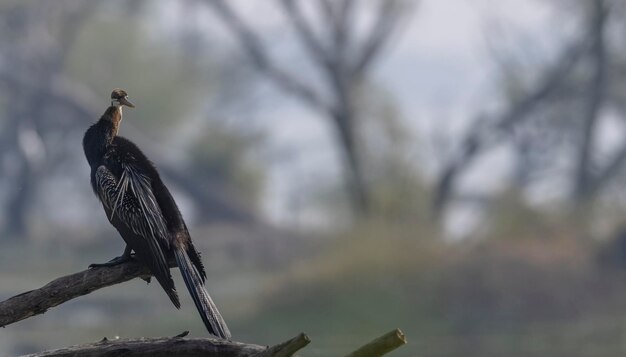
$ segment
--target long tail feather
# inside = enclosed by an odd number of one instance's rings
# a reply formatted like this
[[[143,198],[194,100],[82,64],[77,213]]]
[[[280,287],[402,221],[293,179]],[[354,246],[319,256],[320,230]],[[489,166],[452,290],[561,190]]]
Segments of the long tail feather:
[[[175,247],[174,250],[176,259],[184,281],[207,329],[210,333],[219,337],[230,340],[231,334],[225,322],[208,293],[203,286],[203,281],[201,275],[191,261],[187,253],[181,247]]]

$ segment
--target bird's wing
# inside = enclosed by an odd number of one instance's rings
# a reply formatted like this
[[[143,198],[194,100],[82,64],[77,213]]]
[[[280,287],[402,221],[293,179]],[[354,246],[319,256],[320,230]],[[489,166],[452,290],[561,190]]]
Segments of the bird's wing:
[[[146,238],[151,238],[169,247],[167,225],[153,192],[150,178],[142,173],[133,164],[122,164],[122,173],[118,180],[112,172],[103,165],[96,170],[96,181],[99,197],[110,213],[110,219],[116,216],[136,234]]]
[[[137,242],[135,247],[131,246],[135,251],[139,247],[146,247],[148,252],[137,252],[141,255],[150,255],[145,258],[150,260],[149,264],[157,278],[162,277],[171,281],[167,260],[162,247],[169,248],[168,232],[165,219],[154,195],[150,178],[139,170],[134,164],[122,163],[122,173],[118,179],[104,164],[98,167],[95,174],[97,193],[112,221],[116,220],[122,223],[138,236],[142,237],[144,241]]]

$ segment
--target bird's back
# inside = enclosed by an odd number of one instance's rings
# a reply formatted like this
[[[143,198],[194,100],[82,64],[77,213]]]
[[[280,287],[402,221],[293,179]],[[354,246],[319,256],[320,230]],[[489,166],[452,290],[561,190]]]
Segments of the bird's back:
[[[133,142],[117,135],[91,166],[91,182],[94,190],[102,203],[108,219],[118,231],[124,240],[135,252],[138,259],[147,265],[176,307],[181,307],[171,275],[168,262],[171,258],[171,240],[177,226],[185,226],[175,203],[162,183],[158,173],[153,164]]]
[[[116,136],[111,146],[105,155],[105,164],[113,169],[112,172],[119,178],[123,171],[123,165],[133,165],[139,173],[149,178],[150,182],[150,187],[153,193],[168,229],[170,233],[175,234],[186,229],[185,223],[178,207],[167,187],[163,183],[159,174],[155,166],[139,148],[132,141],[120,136]],[[175,239],[172,235],[169,239]]]
[[[148,192],[153,198],[156,204],[156,212],[149,216],[144,208],[140,219],[150,221],[156,220],[164,223],[166,230],[161,239],[156,239],[166,261],[171,259],[172,244],[179,244],[187,249],[191,260],[198,270],[203,279],[207,276],[199,255],[192,243],[185,223],[179,209],[170,192],[163,183],[157,170],[154,165],[138,147],[132,141],[120,136],[116,136],[104,154],[101,165],[105,166],[115,178],[114,182],[118,183],[124,174],[124,170],[130,167],[140,175],[145,176],[149,180]],[[124,239],[157,276],[157,270],[164,269],[156,264],[152,255],[157,247],[145,246],[150,242],[146,240],[145,234],[137,234],[137,230],[129,229],[137,218],[133,218],[128,215],[117,215],[111,214],[111,210],[104,204],[107,216],[112,217],[111,222],[118,230]],[[123,199],[127,210],[141,210],[137,193],[129,189]],[[92,171],[92,181],[97,191],[99,183],[95,177],[97,172]],[[149,256],[146,256],[146,252],[150,252]]]

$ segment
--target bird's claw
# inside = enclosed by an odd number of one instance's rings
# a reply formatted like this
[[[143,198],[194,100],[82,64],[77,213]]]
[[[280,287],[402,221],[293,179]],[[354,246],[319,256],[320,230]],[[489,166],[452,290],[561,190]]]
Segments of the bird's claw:
[[[134,254],[130,254],[132,255],[124,255],[116,257],[109,261],[105,263],[93,263],[89,265],[89,268],[104,267],[109,267],[121,264],[129,261],[133,259],[134,259]]]

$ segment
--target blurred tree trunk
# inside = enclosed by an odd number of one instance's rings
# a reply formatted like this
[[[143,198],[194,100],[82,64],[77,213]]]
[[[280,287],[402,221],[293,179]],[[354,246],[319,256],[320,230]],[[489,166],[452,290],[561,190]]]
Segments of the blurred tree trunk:
[[[592,64],[592,76],[587,87],[587,101],[586,108],[583,119],[584,121],[580,150],[578,154],[577,167],[574,180],[575,183],[573,195],[576,200],[580,202],[591,199],[597,186],[593,184],[594,178],[592,155],[594,146],[594,142],[599,114],[605,95],[607,84],[607,58],[605,40],[605,31],[607,14],[606,3],[602,0],[594,0],[592,4],[591,16],[592,38],[590,53]]]
[[[342,152],[346,186],[354,212],[361,216],[370,213],[370,195],[359,142],[359,129],[361,123],[356,102],[357,92],[365,79],[372,64],[381,55],[392,34],[396,31],[402,20],[408,13],[401,0],[380,0],[371,25],[361,39],[355,28],[357,8],[355,0],[319,0],[315,2],[318,14],[323,24],[328,24],[327,28],[316,31],[310,20],[305,17],[301,8],[301,3],[293,0],[282,0],[278,1],[300,42],[318,71],[323,74],[326,90],[318,88],[304,78],[299,77],[276,64],[270,57],[269,50],[257,34],[233,10],[226,0],[206,0],[239,41],[254,65],[280,89],[302,101],[329,121],[334,127],[337,144]]]
[[[516,91],[508,109],[498,116],[477,119],[464,139],[459,153],[452,158],[444,168],[439,178],[434,207],[441,214],[452,197],[460,177],[481,154],[502,144],[512,145],[518,158],[518,169],[515,175],[519,180],[527,183],[529,178],[543,170],[548,177],[561,179],[572,185],[569,197],[575,205],[584,205],[595,198],[621,172],[626,161],[626,141],[606,163],[598,160],[601,147],[596,141],[602,108],[611,96],[609,79],[618,73],[610,73],[611,55],[609,51],[607,31],[609,21],[618,17],[611,17],[611,2],[604,0],[578,3],[583,31],[569,46],[565,46],[551,66],[534,71],[541,73],[537,82],[520,95]],[[554,172],[554,165],[557,158],[564,159],[573,164],[558,177]],[[505,77],[519,84],[519,74],[512,70]],[[542,160],[548,158],[548,164],[538,165],[532,162],[538,157]],[[532,133],[520,138],[516,138],[520,130],[526,130]],[[554,137],[560,137],[561,143],[552,142]]]
[[[0,210],[3,219],[0,228],[0,239],[21,239],[28,236],[34,210],[46,193],[39,190],[41,185],[64,174],[59,169],[63,160],[82,158],[82,151],[79,141],[63,144],[63,137],[80,138],[85,124],[94,122],[102,112],[104,103],[84,83],[75,81],[67,77],[68,58],[84,25],[89,25],[100,3],[93,1],[60,1],[39,3],[21,2],[6,4],[0,12],[0,22],[4,25],[0,37],[0,92],[8,105],[2,107],[4,120],[0,120],[0,185],[3,189]],[[173,181],[174,188],[182,192],[202,214],[202,218],[227,221],[248,222],[255,220],[253,210],[222,193],[222,187],[205,188],[203,183],[181,174],[179,167],[164,165],[165,175]],[[139,145],[149,151],[156,146],[154,140],[145,140]],[[138,10],[131,3],[121,2],[132,11]],[[132,135],[141,141],[140,130]],[[132,132],[132,125],[126,128]]]
[[[15,179],[10,195],[6,202],[5,211],[6,221],[3,228],[2,234],[3,240],[18,241],[28,232],[28,224],[27,215],[29,211],[36,192],[37,182],[30,163],[26,159],[22,159],[21,166],[18,175]]]
[[[12,155],[18,159],[19,170],[13,180],[8,181],[9,195],[4,207],[7,219],[2,230],[5,239],[18,239],[28,235],[28,215],[31,211],[34,199],[41,182],[56,169],[56,162],[46,162],[51,148],[46,148],[41,134],[58,123],[49,112],[55,96],[51,95],[54,78],[63,70],[67,56],[81,27],[95,8],[95,2],[88,3],[67,3],[59,10],[47,3],[43,9],[20,4],[8,9],[2,16],[11,23],[10,32],[5,35],[26,38],[2,58],[11,65],[3,66],[5,72],[1,77],[11,103],[4,111],[9,119],[3,130],[10,135],[11,146],[1,155]],[[41,43],[52,34],[56,44],[39,57],[31,55],[51,45]],[[68,128],[60,126],[51,130],[59,132]]]
[[[207,223],[215,221],[245,223],[254,223],[257,219],[253,210],[229,195],[222,195],[219,187],[215,187],[206,189],[195,180],[190,175],[182,174],[177,169],[167,165],[159,165],[160,170],[167,180],[171,181],[174,187],[184,193],[191,201],[199,213],[198,218],[201,223]]]

